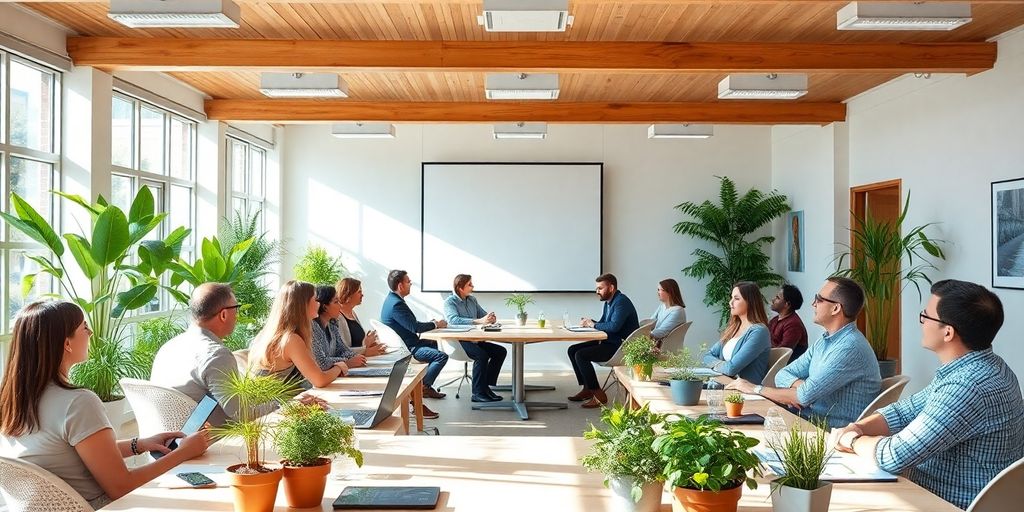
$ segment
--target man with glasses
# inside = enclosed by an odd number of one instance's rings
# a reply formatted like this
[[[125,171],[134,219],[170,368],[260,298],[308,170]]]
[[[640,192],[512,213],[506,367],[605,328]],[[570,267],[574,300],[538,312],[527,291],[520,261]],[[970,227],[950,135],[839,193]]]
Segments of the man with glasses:
[[[853,422],[879,393],[881,380],[877,361],[869,344],[854,322],[864,303],[864,292],[857,283],[847,278],[833,277],[828,279],[812,302],[814,322],[826,329],[820,339],[810,346],[804,355],[780,371],[775,378],[776,387],[756,385],[743,379],[737,379],[725,387],[746,393],[759,394],[774,401],[792,406],[805,418],[824,419],[830,427],[843,427]]]
[[[992,343],[1004,320],[1002,304],[996,295],[978,284],[944,279],[932,285],[930,298],[920,317],[923,347],[936,353],[940,365],[932,382],[920,392],[886,407],[858,422],[851,424],[836,434],[837,450],[856,453],[875,462],[880,468],[906,477],[958,507],[966,509],[984,486],[1006,467],[1024,456],[1024,403],[1016,376],[1001,357],[993,353]]]

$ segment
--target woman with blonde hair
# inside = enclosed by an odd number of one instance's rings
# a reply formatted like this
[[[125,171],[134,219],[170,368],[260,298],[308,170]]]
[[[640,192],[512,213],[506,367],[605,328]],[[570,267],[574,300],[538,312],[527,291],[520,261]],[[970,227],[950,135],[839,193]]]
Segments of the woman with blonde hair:
[[[771,345],[763,297],[757,284],[752,282],[738,282],[733,288],[730,300],[730,320],[722,334],[721,339],[704,356],[703,361],[705,365],[725,375],[734,377],[738,376],[751,382],[761,383],[767,372]]]
[[[338,324],[339,333],[342,341],[357,354],[362,354],[368,357],[384,354],[387,350],[387,346],[381,343],[375,330],[366,331],[355,311],[355,307],[361,304],[364,296],[361,281],[347,276],[335,285],[337,292],[337,297],[341,305],[341,312]]]
[[[285,379],[301,377],[317,388],[325,387],[348,372],[348,367],[344,361],[338,361],[326,370],[321,370],[313,356],[312,347],[312,320],[318,317],[320,305],[316,298],[314,286],[309,283],[292,280],[283,285],[274,303],[266,325],[258,334],[250,349],[250,370],[262,375],[273,374]]]

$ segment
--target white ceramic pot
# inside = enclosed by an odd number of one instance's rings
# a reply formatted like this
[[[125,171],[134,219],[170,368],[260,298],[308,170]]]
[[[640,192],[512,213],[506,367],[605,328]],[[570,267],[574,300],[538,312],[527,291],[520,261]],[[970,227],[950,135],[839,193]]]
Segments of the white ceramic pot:
[[[772,483],[773,489],[772,496],[773,511],[778,512],[827,512],[829,508],[832,486],[832,482],[819,482],[819,488],[812,490],[806,490],[780,485],[776,487],[775,481]]]
[[[116,434],[120,434],[122,427],[126,421],[126,412],[128,408],[128,404],[126,399],[121,399],[109,402],[103,402],[103,405],[106,415]]]
[[[618,512],[657,512],[661,506],[664,483],[657,481],[648,483],[642,486],[642,494],[639,502],[634,502],[630,493],[634,478],[623,476],[610,476],[609,481],[609,487],[614,495],[612,510]]]

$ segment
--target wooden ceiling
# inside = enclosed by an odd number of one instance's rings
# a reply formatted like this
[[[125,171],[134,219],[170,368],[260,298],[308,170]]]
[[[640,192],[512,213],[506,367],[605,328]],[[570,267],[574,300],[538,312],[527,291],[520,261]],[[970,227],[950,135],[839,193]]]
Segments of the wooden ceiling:
[[[873,68],[837,58],[836,70],[824,65],[809,67],[810,93],[793,103],[838,103],[911,70],[924,72],[957,71],[975,72],[992,66],[960,65],[956,59],[937,50],[929,58],[894,67],[884,51],[866,49],[874,43],[899,43],[978,43],[1024,24],[1024,0],[972,1],[972,23],[951,32],[836,31],[835,12],[848,2],[833,0],[570,0],[570,12],[576,19],[565,33],[488,33],[475,21],[482,9],[482,0],[392,0],[384,3],[365,0],[274,1],[236,0],[243,9],[240,29],[129,29],[106,18],[108,2],[39,2],[22,4],[84,36],[83,45],[92,37],[195,39],[197,44],[215,45],[218,39],[285,39],[298,41],[294,55],[305,55],[303,40],[434,42],[555,43],[573,42],[592,52],[585,42],[621,42],[799,43],[813,49],[816,43],[843,43],[846,56],[861,53],[879,64]],[[558,69],[562,89],[557,103],[617,104],[650,102],[722,105],[716,98],[716,84],[728,72],[743,68],[741,62],[770,58],[771,52],[756,45],[745,47],[728,69],[686,69],[686,65],[670,69],[573,69],[569,63]],[[350,85],[350,99],[333,102],[381,102],[389,110],[402,102],[445,102],[497,104],[483,100],[485,67],[505,56],[497,52],[498,58],[482,59],[469,69],[421,69],[414,66],[383,69],[361,69],[357,66],[316,67],[338,71]],[[154,61],[149,69],[160,69],[208,94],[212,99],[264,101],[250,106],[263,109],[266,103],[258,90],[258,72],[233,43],[224,55],[239,55],[239,63],[203,70]],[[132,67],[123,62],[107,60],[97,66],[111,69]],[[158,53],[140,46],[135,57],[156,57]],[[188,53],[178,49],[166,52],[173,60]],[[128,48],[130,41],[115,38],[114,43]],[[640,45],[626,46],[627,51],[640,51]],[[330,115],[346,114],[336,108]],[[794,58],[804,55],[797,47]],[[798,122],[779,117],[779,122]],[[468,112],[480,109],[470,104]]]

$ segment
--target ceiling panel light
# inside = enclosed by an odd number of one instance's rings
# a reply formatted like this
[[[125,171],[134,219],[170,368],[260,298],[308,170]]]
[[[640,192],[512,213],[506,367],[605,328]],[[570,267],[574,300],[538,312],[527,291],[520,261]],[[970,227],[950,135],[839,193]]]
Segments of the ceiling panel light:
[[[339,138],[386,138],[391,139],[395,138],[395,128],[393,124],[380,122],[348,122],[346,123],[337,123],[332,125],[332,136]]]
[[[559,94],[559,80],[557,74],[498,73],[486,75],[485,88],[485,95],[487,99],[498,100],[548,100],[557,99]]]
[[[496,139],[545,139],[547,132],[547,124],[540,122],[536,123],[519,122],[515,123],[500,123],[494,125],[493,136]]]
[[[131,28],[171,27],[194,28],[238,28],[241,17],[240,8],[235,2],[228,0],[111,0],[108,14],[109,18]]]
[[[261,76],[260,92],[269,97],[282,98],[311,97],[348,97],[348,85],[335,73],[295,73],[263,72]]]
[[[707,124],[651,124],[648,129],[648,139],[705,139],[713,136],[713,125]]]
[[[573,22],[573,16],[568,14],[568,0],[483,0],[483,15],[477,17],[479,23],[489,32],[561,32],[566,30],[567,26]]]
[[[807,93],[807,74],[772,74],[735,74],[729,75],[719,83],[718,92],[718,99],[773,99],[782,100],[799,98]]]
[[[837,12],[837,30],[953,30],[971,21],[971,7],[969,2],[851,2]]]

